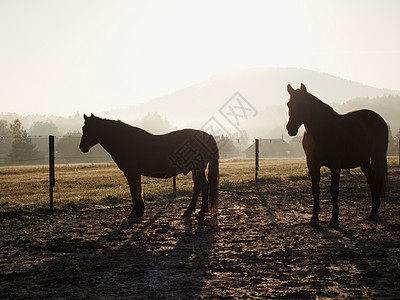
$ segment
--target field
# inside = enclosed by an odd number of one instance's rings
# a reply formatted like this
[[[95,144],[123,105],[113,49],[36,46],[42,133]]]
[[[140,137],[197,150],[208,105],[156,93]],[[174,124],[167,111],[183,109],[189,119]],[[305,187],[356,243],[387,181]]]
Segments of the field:
[[[297,299],[332,298],[400,298],[400,170],[395,159],[389,160],[389,182],[386,202],[382,205],[378,222],[367,220],[371,204],[369,189],[359,169],[341,176],[339,229],[328,228],[331,209],[329,190],[330,177],[327,170],[322,170],[321,191],[321,227],[312,227],[308,225],[312,210],[311,185],[303,159],[264,159],[260,161],[259,184],[254,183],[254,160],[222,160],[220,164],[220,214],[215,217],[185,219],[181,217],[190,200],[192,189],[191,176],[178,176],[177,181],[177,198],[172,198],[172,179],[142,179],[146,211],[141,223],[132,223],[127,218],[131,209],[129,189],[123,174],[112,164],[96,165],[56,165],[56,185],[54,189],[54,212],[49,212],[48,169],[43,167],[0,168],[0,296],[6,299],[26,298],[43,299],[63,298],[80,299],[124,298],[153,299],[232,298],[293,298]]]

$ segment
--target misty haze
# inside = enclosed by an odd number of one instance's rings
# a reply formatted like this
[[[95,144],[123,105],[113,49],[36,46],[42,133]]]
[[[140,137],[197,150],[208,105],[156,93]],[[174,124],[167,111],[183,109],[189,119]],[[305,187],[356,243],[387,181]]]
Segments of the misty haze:
[[[222,157],[255,157],[249,152],[255,138],[274,141],[284,140],[281,148],[266,150],[262,157],[300,157],[304,155],[299,142],[300,135],[294,138],[288,136],[285,129],[287,118],[286,102],[288,98],[283,87],[290,81],[295,87],[298,82],[311,82],[312,93],[318,95],[340,113],[344,113],[358,109],[371,109],[382,115],[391,128],[389,155],[397,155],[400,124],[400,91],[379,89],[325,74],[302,69],[258,68],[235,71],[214,76],[197,84],[140,105],[100,112],[100,116],[122,120],[130,124],[144,129],[154,134],[163,134],[177,129],[190,128],[203,129],[223,140],[230,140],[221,151]],[[83,120],[81,114],[77,113],[71,117],[35,115],[1,114],[0,118],[9,124],[18,119],[33,139],[50,135],[61,136],[79,135]],[[255,112],[246,114],[242,111],[238,111],[238,124],[231,124],[221,108],[228,103],[237,91],[251,105]],[[2,135],[4,144],[12,143],[4,128]],[[211,119],[215,119],[214,132],[209,128],[204,128]],[[6,151],[2,151],[2,162],[7,163]],[[110,158],[103,152],[101,160],[106,161]],[[46,153],[46,144],[40,148]],[[82,156],[78,153],[72,156]]]
[[[398,37],[400,2],[393,0],[376,1],[260,0],[245,1],[177,0],[37,1],[0,1],[0,299],[77,299],[400,299],[400,184],[400,41]]]

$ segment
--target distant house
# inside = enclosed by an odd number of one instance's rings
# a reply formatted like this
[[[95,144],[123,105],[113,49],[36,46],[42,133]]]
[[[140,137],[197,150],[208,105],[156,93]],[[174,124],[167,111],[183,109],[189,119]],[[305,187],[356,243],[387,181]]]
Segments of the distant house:
[[[259,158],[271,158],[284,157],[288,157],[292,156],[292,146],[288,143],[283,138],[276,139],[259,139]],[[249,147],[244,152],[247,158],[255,158],[255,142]]]

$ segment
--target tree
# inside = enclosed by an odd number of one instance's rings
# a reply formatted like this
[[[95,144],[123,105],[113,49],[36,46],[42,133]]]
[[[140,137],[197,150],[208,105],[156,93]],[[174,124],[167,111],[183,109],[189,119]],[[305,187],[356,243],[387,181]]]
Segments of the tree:
[[[11,160],[11,162],[24,164],[32,162],[38,163],[45,157],[41,151],[37,150],[31,139],[28,135],[26,131],[23,127],[20,121],[17,118],[14,123],[10,125],[10,129],[13,139],[11,147],[11,151],[9,155]]]
[[[388,123],[388,146],[387,155],[392,156],[393,156],[397,155],[398,149],[398,143],[394,138],[392,134],[391,128]]]
[[[60,138],[56,145],[56,158],[58,162],[66,163],[73,162],[80,162],[83,157],[82,153],[79,148],[79,146],[81,135],[79,132],[71,132],[73,133],[68,133],[64,136]]]
[[[11,132],[9,126],[5,120],[0,120],[0,162],[4,162],[6,154],[10,152],[12,143]]]
[[[59,132],[57,127],[54,123],[50,122],[36,122],[29,128],[28,132],[30,136],[44,136],[55,135],[55,136],[59,135]]]
[[[397,155],[399,154],[400,138],[400,129],[399,129],[396,134],[394,138],[394,139],[396,146],[396,154],[393,155]]]
[[[56,125],[54,123],[50,122],[36,122],[29,128],[28,133],[29,135],[36,146],[38,150],[43,151],[41,152],[46,153],[48,152],[49,144],[49,140],[48,136],[51,135],[55,135],[55,136],[59,135],[59,132]]]
[[[104,148],[98,145],[93,148],[86,154],[82,153],[79,147],[81,136],[81,132],[72,132],[67,134],[59,139],[56,145],[56,161],[59,163],[82,163],[89,162],[93,163],[98,162],[109,162],[113,160],[108,153],[104,149]]]
[[[156,134],[166,133],[170,131],[171,131],[171,125],[166,117],[162,118],[156,111],[154,114],[148,113],[142,120],[138,120],[134,122],[133,121],[133,125],[141,128],[151,133]]]
[[[232,157],[239,156],[240,154],[234,143],[232,139],[223,135],[221,136],[214,136],[215,140],[216,140],[219,151],[220,157]]]
[[[4,120],[0,120],[0,136],[3,137],[7,136],[11,134],[10,129],[8,127],[7,121]]]

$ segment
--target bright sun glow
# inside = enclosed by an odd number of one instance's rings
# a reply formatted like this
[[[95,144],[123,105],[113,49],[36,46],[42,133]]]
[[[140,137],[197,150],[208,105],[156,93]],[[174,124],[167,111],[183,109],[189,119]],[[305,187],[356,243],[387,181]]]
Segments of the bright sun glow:
[[[301,21],[297,13],[297,6],[288,6],[286,2],[276,1],[257,2],[258,6],[251,2],[229,2],[217,1],[210,5],[206,5],[202,2],[195,5],[191,2],[182,2],[178,5],[164,4],[161,14],[157,22],[148,27],[148,34],[149,38],[144,45],[138,46],[149,50],[146,63],[147,68],[162,69],[166,74],[156,74],[167,78],[172,81],[191,83],[208,77],[214,74],[238,68],[268,66],[291,66],[298,60],[295,55],[290,55],[293,45],[302,51],[302,44],[308,41],[301,36],[302,28]],[[137,45],[131,45],[132,51]]]
[[[161,1],[156,0],[114,1],[84,1],[70,2],[37,0],[25,2],[22,6],[14,1],[0,1],[0,32],[1,48],[0,95],[4,110],[22,113],[51,113],[72,114],[78,111],[86,111],[95,106],[97,111],[105,110],[115,106],[126,107],[173,92],[222,72],[251,67],[298,67],[327,73],[378,87],[399,89],[398,74],[400,67],[400,39],[396,38],[400,20],[397,14],[400,8],[399,1],[386,0],[384,6],[378,1],[318,1],[314,0],[252,1],[185,1],[181,0]]]

